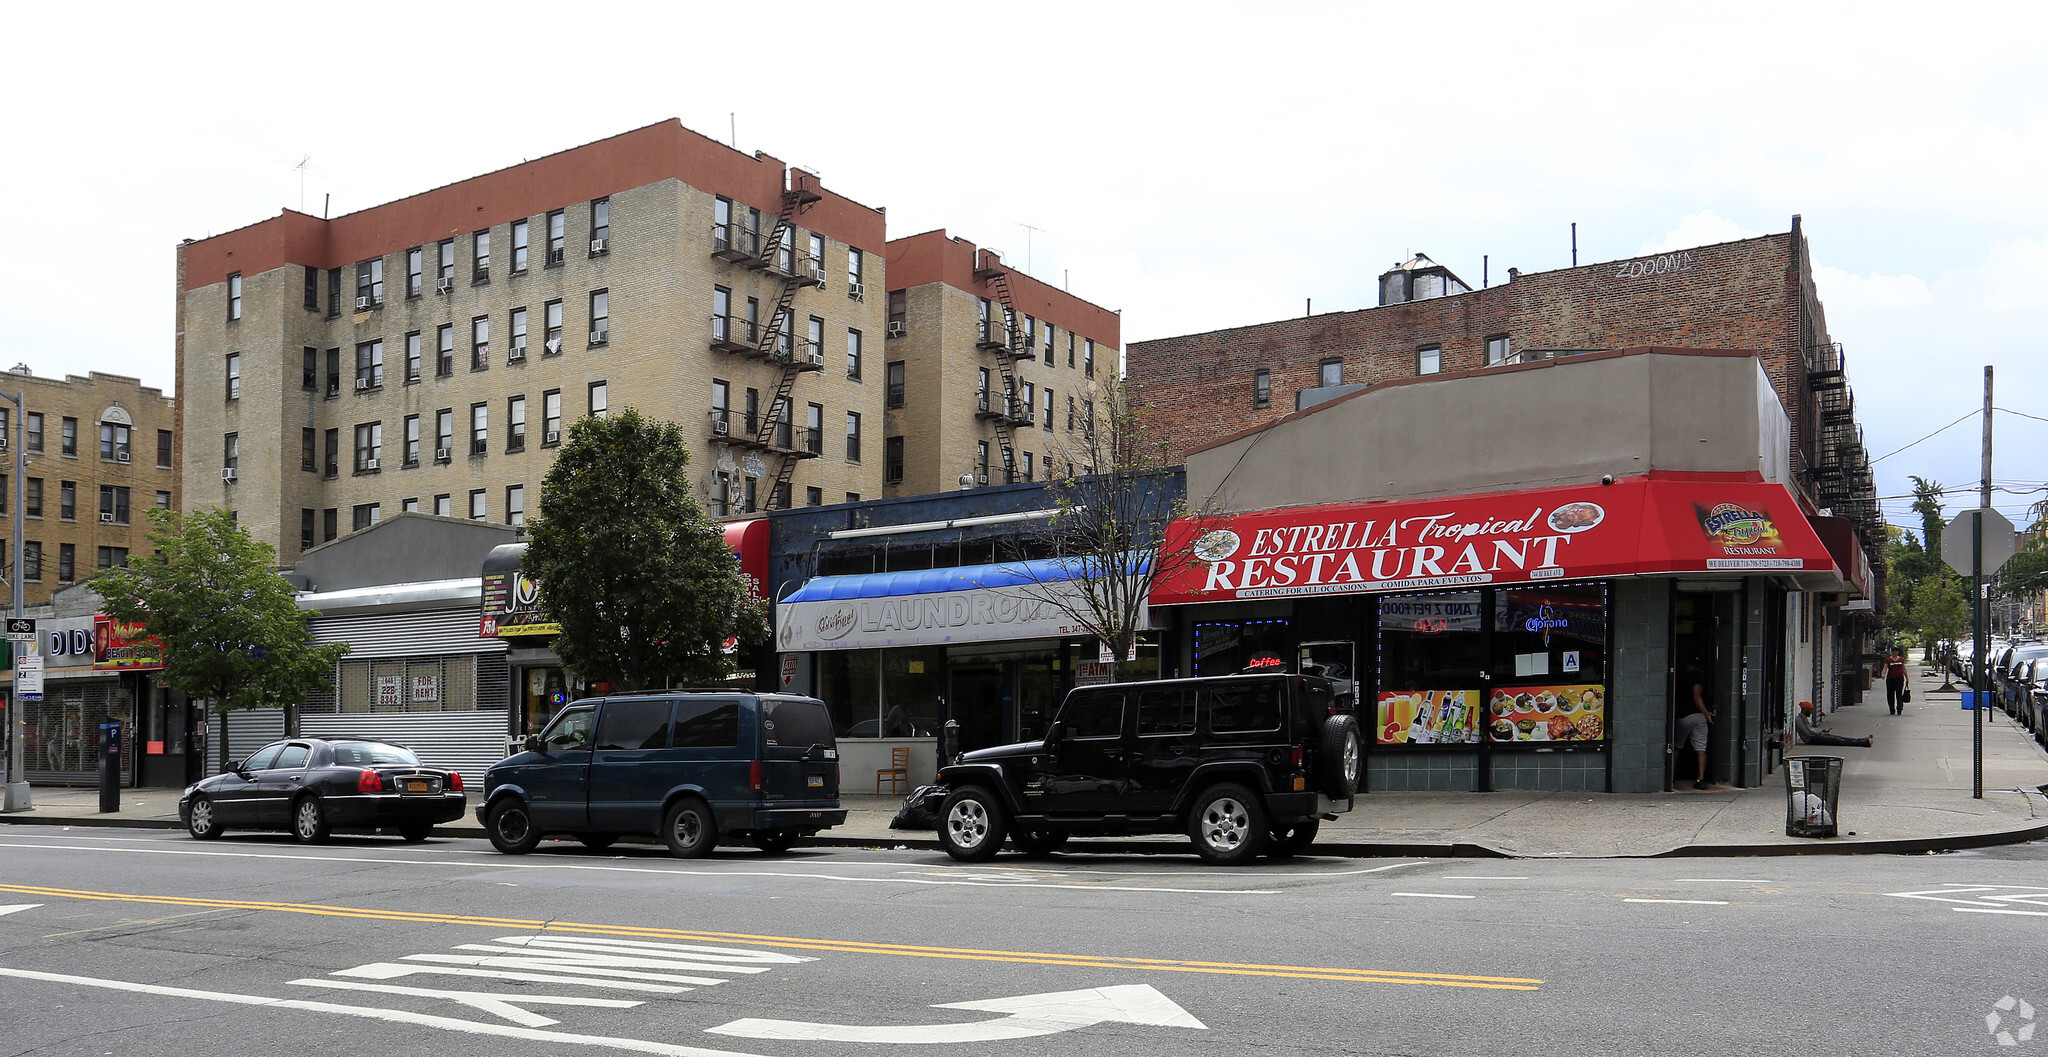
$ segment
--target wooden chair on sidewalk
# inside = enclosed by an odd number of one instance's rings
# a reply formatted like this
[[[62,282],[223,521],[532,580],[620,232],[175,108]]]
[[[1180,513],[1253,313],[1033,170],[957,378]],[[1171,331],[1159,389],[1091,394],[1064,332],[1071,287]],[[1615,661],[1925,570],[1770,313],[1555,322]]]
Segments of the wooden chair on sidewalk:
[[[906,747],[892,747],[891,752],[891,763],[888,768],[876,770],[876,794],[882,793],[882,785],[885,780],[890,783],[892,793],[899,792],[907,792],[909,781],[908,771],[910,759],[910,749]]]

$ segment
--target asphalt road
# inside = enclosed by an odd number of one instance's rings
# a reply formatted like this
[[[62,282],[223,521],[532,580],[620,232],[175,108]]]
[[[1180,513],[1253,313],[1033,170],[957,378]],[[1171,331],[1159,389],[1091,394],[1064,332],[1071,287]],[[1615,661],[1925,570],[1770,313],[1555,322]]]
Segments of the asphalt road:
[[[120,1054],[758,1054],[772,1057],[853,1054],[1845,1054],[2048,1053],[2048,1034],[2025,1031],[2048,1007],[2048,845],[1936,856],[1564,861],[1299,859],[1220,871],[1187,856],[1010,856],[973,868],[925,851],[804,850],[773,857],[740,848],[688,863],[640,846],[595,853],[553,842],[523,859],[501,856],[481,841],[349,839],[309,848],[272,836],[199,843],[178,832],[11,826],[0,829],[0,1056]],[[1994,1011],[2013,1046],[2001,1046],[1985,1020]]]

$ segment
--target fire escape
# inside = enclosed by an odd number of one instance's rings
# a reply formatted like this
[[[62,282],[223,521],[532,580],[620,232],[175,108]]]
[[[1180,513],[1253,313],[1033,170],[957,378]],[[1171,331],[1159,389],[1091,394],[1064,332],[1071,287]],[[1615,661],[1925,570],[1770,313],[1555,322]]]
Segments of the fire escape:
[[[1839,343],[1809,348],[1807,382],[1817,404],[1818,456],[1810,470],[1819,503],[1837,515],[1852,519],[1872,556],[1881,555],[1884,538],[1872,469],[1860,425],[1856,422],[1853,390],[1846,379],[1845,356]]]
[[[994,319],[983,319],[976,347],[994,352],[1002,387],[1001,394],[986,392],[980,394],[977,417],[992,421],[995,427],[1002,463],[1003,483],[1014,483],[1018,464],[1015,425],[1030,426],[1034,409],[1021,403],[1021,387],[1016,368],[1017,360],[1033,355],[1033,351],[1024,345],[1025,338],[1007,279],[1009,273],[992,254],[983,251],[982,266],[973,273],[975,278],[986,281],[994,293],[1004,316],[999,326]]]
[[[797,462],[820,455],[822,439],[814,428],[794,426],[792,393],[799,375],[824,369],[823,347],[806,338],[800,350],[793,331],[794,301],[798,289],[825,286],[823,262],[796,251],[794,220],[822,197],[810,184],[814,177],[803,175],[782,193],[780,208],[768,233],[741,227],[737,219],[714,230],[713,256],[779,279],[779,292],[765,324],[753,319],[714,317],[711,348],[769,364],[778,370],[777,382],[764,414],[738,421],[734,411],[713,409],[713,438],[736,446],[779,455],[777,470],[762,509],[794,506],[791,483]]]

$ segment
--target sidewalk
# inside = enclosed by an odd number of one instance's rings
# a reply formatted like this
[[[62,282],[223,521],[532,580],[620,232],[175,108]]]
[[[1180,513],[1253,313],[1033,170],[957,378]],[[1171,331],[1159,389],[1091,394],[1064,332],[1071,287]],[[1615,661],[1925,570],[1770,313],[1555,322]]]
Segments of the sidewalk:
[[[1543,793],[1369,793],[1359,797],[1357,809],[1323,826],[1315,852],[1343,856],[1622,857],[1912,852],[2011,843],[2048,837],[2048,752],[2000,710],[1989,711],[1984,729],[1984,800],[1972,799],[1971,714],[1960,709],[1959,694],[1934,692],[1940,678],[1922,679],[1917,662],[1908,668],[1914,699],[1901,717],[1887,715],[1881,681],[1863,704],[1845,708],[1822,721],[1837,735],[1876,735],[1873,749],[1796,747],[1793,752],[1844,757],[1839,838],[1820,840],[1785,837],[1783,769],[1770,773],[1760,787],[1651,794]],[[100,815],[96,789],[36,787],[31,811],[0,815],[0,822],[177,829],[177,790],[122,790],[120,813]],[[900,798],[847,793],[848,822],[810,843],[838,846],[936,849],[931,832],[888,829]],[[1171,836],[1079,842],[1075,850],[1182,852],[1188,842]],[[483,837],[472,816],[436,831],[450,837]]]

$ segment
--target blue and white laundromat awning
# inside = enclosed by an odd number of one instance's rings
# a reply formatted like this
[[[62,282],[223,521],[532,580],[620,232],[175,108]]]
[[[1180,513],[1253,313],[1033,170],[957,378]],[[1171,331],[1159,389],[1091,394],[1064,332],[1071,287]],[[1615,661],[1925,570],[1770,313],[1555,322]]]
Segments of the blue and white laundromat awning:
[[[1073,559],[1042,559],[986,565],[812,578],[776,606],[776,643],[781,653],[1071,637],[1089,634],[1073,613],[1088,611],[1080,599],[1088,572],[1082,561]],[[1145,569],[1147,558],[1133,554],[1134,569]]]

